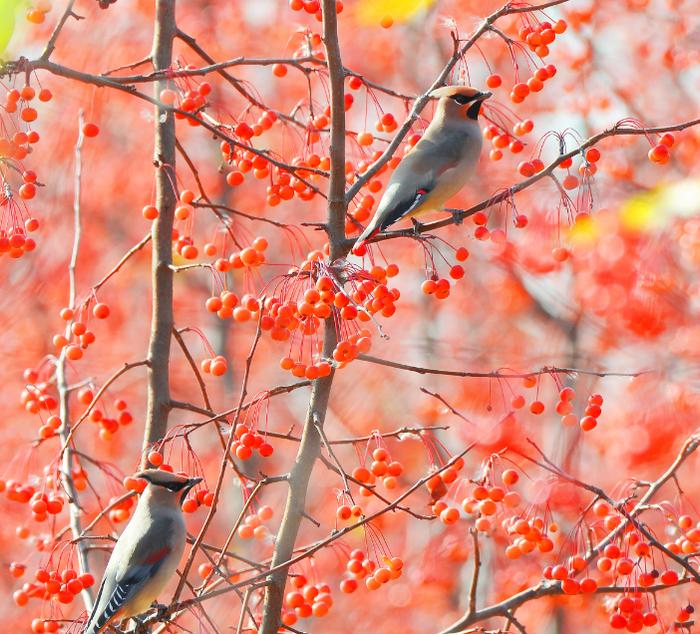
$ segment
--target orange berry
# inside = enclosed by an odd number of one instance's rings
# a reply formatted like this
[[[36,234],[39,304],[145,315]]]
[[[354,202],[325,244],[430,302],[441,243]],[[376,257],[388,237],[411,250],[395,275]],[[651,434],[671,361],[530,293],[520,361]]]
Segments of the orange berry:
[[[163,464],[163,454],[158,451],[153,451],[149,452],[148,456],[147,456],[149,463],[156,467],[157,467]]]
[[[490,74],[486,80],[486,84],[488,88],[498,88],[502,83],[502,77],[498,74]]]

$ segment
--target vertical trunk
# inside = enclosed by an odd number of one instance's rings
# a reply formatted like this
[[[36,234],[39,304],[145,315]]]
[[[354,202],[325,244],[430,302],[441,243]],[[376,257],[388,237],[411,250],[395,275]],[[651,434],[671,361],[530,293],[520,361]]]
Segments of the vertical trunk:
[[[173,324],[173,272],[170,267],[172,263],[172,233],[176,200],[175,183],[175,169],[176,153],[174,116],[163,109],[156,106],[154,155],[156,195],[156,205],[160,213],[152,228],[152,304],[151,333],[149,345],[148,399],[146,425],[144,435],[144,448],[163,437],[166,432],[170,405],[169,374],[170,347]],[[171,67],[173,41],[176,33],[175,12],[175,0],[156,0],[156,16],[152,54],[153,65],[157,71]],[[167,85],[167,81],[158,81],[155,86],[156,99]]]
[[[330,79],[331,95],[331,130],[330,151],[331,165],[326,226],[330,247],[330,263],[343,255],[345,204],[345,147],[344,78],[337,33],[337,21],[335,0],[323,0],[323,34]],[[289,491],[271,566],[276,567],[290,560],[303,516],[310,477],[320,451],[320,438],[317,426],[324,425],[333,378],[333,374],[325,378],[314,381],[303,432],[296,460],[289,477]],[[263,607],[263,616],[259,634],[275,634],[279,627],[288,570],[283,568],[270,575]],[[332,317],[325,322],[323,356],[330,359],[338,340]]]

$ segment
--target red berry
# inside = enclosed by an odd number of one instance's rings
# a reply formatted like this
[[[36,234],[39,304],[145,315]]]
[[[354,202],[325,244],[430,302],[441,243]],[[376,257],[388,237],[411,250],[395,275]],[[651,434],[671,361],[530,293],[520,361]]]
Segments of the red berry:
[[[96,124],[92,123],[85,123],[82,130],[84,135],[87,137],[96,137],[99,133],[100,129]]]

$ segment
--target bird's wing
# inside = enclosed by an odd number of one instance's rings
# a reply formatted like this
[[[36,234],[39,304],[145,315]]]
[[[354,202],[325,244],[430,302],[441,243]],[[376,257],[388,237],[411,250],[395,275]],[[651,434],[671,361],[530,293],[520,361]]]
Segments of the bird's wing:
[[[403,184],[396,188],[395,195],[391,197],[391,207],[383,217],[381,225],[378,229],[382,230],[404,217],[409,216],[428,200],[430,194],[435,188],[442,174],[457,166],[457,161],[446,161],[436,162],[432,153],[426,153],[422,152],[413,157],[411,152],[405,157],[399,167],[406,161],[406,166],[396,181]],[[391,185],[390,183],[387,194]]]
[[[383,230],[404,217],[409,215],[419,207],[425,200],[430,191],[434,185],[428,189],[423,187],[408,193],[408,195],[399,199],[395,200],[391,209],[382,219],[381,225],[377,228],[378,232]]]
[[[436,188],[442,175],[459,165],[464,138],[458,134],[451,134],[445,138],[431,138],[426,134],[413,149],[404,157],[392,174],[375,216],[358,238],[353,249],[360,247],[370,238],[399,220],[418,211],[423,204],[429,202],[431,192]]]
[[[131,601],[145,584],[155,576],[168,554],[173,550],[167,545],[157,544],[156,546],[144,540],[136,546],[129,560],[141,562],[137,565],[131,565],[124,570],[111,571],[109,565],[98,593],[93,610],[83,634],[98,634],[118,613],[123,607]]]

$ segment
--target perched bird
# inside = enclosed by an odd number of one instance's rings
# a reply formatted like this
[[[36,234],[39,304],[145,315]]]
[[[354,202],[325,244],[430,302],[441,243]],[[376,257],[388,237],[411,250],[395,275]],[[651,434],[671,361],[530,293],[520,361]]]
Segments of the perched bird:
[[[147,610],[162,591],[174,574],[183,552],[186,540],[186,528],[180,504],[191,487],[200,482],[202,478],[190,478],[161,470],[151,469],[140,472],[137,476],[148,481],[131,520],[118,540],[109,559],[93,610],[82,634],[97,634],[104,631],[110,622],[135,616]]]
[[[460,190],[475,171],[482,145],[482,134],[477,121],[482,102],[491,96],[491,92],[481,92],[474,88],[466,86],[445,86],[431,92],[431,96],[439,99],[434,117],[422,137],[415,146],[401,161],[393,173],[372,220],[356,241],[352,251],[357,255],[364,255],[364,245],[367,240],[401,219],[414,216],[428,211],[441,209],[446,201]]]

